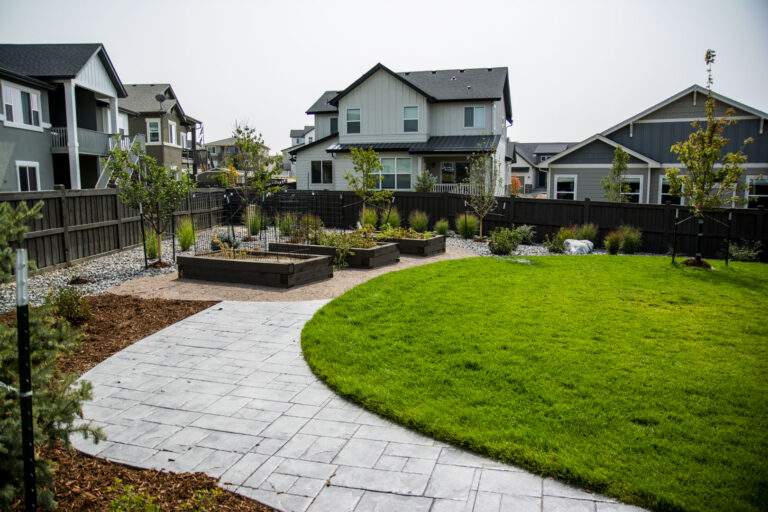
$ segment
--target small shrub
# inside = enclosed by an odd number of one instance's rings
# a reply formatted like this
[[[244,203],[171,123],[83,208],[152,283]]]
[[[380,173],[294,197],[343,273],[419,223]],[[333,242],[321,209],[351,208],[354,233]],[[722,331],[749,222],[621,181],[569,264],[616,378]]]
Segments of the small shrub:
[[[314,233],[321,231],[323,226],[322,220],[319,216],[310,214],[304,214],[298,221],[291,233],[291,243],[303,243],[307,241],[312,237]]]
[[[535,227],[528,225],[520,225],[513,228],[512,230],[516,232],[519,239],[519,243],[527,245],[534,243],[535,233]]]
[[[419,210],[415,210],[410,213],[408,220],[409,226],[416,231],[420,232],[424,232],[428,230],[429,224],[429,219],[428,215],[424,212]]]
[[[371,226],[375,227],[378,223],[378,216],[376,210],[371,208],[362,208],[360,216],[360,226]]]
[[[394,228],[401,227],[401,220],[400,215],[397,209],[393,207],[387,211],[383,211],[381,215],[381,227],[383,228],[387,226]]]
[[[489,248],[492,254],[499,255],[508,255],[517,249],[520,241],[519,235],[515,230],[507,228],[498,228],[491,233],[489,241]]]
[[[428,170],[423,170],[418,176],[414,186],[415,192],[432,192],[437,184],[437,178],[431,174]]]
[[[376,238],[385,240],[392,239],[427,239],[433,236],[433,232],[418,232],[411,228],[394,227],[385,226],[380,232],[376,234]]]
[[[211,251],[216,251],[228,249],[237,249],[240,245],[240,241],[234,236],[230,233],[226,233],[222,234],[218,233],[213,236],[210,245]]]
[[[248,229],[249,235],[254,236],[258,235],[266,226],[266,220],[260,208],[256,205],[248,205],[245,212],[245,224]]]
[[[554,253],[563,253],[565,249],[565,239],[575,239],[575,231],[573,227],[561,227],[552,237],[546,236],[545,239],[544,244],[548,251]]]
[[[456,230],[464,239],[470,239],[477,233],[479,225],[479,219],[476,215],[464,213],[457,216],[456,223]]]
[[[160,249],[160,238],[154,230],[151,229],[145,232],[145,243],[147,258],[151,260],[157,259],[159,257]]]
[[[187,216],[181,219],[178,226],[177,237],[182,251],[187,251],[195,244],[195,230],[191,218]]]
[[[434,229],[437,233],[444,236],[447,235],[450,227],[449,222],[447,219],[442,218],[435,222]]]
[[[371,232],[365,229],[361,229],[353,232],[325,231],[321,230],[315,231],[310,238],[310,242],[315,245],[320,245],[334,247],[336,251],[334,259],[334,265],[338,268],[343,268],[347,266],[348,257],[354,253],[354,249],[358,248],[362,249],[375,247],[377,244],[376,240],[371,237]]]
[[[729,257],[735,261],[757,261],[762,251],[761,246],[761,242],[758,241],[753,243],[746,241],[740,244],[731,244],[729,248]]]
[[[623,233],[619,230],[611,230],[605,237],[603,242],[606,250],[609,254],[616,255],[620,250],[623,238]]]
[[[640,250],[642,242],[642,235],[639,229],[634,227],[625,225],[620,227],[623,236],[620,249],[625,254],[633,254]]]
[[[296,215],[292,213],[288,213],[278,216],[276,219],[277,226],[281,236],[290,236],[295,228],[298,220]]]
[[[595,243],[597,239],[598,233],[598,226],[593,223],[581,224],[583,225],[573,226],[572,228],[574,232],[574,238],[580,240],[589,240]]]
[[[211,489],[195,490],[191,498],[179,506],[179,510],[182,512],[212,512],[217,510],[216,504],[224,492],[219,489],[215,488]]]
[[[89,305],[84,296],[78,289],[70,286],[66,286],[54,291],[49,292],[45,300],[55,314],[70,323],[70,325],[77,326],[82,324],[91,318],[91,314]]]
[[[124,485],[120,479],[116,479],[115,484],[107,489],[110,493],[119,493],[110,501],[109,508],[109,512],[162,512],[161,507],[157,504],[152,496],[142,492],[136,491],[133,485]]]

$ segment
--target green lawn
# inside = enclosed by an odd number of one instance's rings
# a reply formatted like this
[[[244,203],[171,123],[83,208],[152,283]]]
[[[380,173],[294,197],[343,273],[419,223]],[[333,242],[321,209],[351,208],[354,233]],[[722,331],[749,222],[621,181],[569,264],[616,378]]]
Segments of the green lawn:
[[[584,256],[531,258],[530,266],[508,259],[476,258],[448,261],[386,274],[355,288],[324,307],[304,328],[301,345],[312,369],[337,391],[386,417],[448,442],[634,503],[660,510],[768,510],[768,264],[733,263],[728,269],[716,261],[714,271],[672,266],[668,257]]]

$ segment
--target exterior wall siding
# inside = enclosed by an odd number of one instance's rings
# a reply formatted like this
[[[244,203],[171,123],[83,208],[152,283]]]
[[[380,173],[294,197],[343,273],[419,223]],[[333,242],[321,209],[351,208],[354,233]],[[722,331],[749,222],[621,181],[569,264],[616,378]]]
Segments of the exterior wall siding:
[[[115,97],[116,93],[114,86],[99,57],[98,53],[94,54],[80,71],[74,80],[75,84],[81,86],[108,96]]]
[[[430,135],[434,136],[449,135],[482,135],[494,133],[501,133],[501,125],[498,120],[494,118],[494,102],[443,102],[441,103],[432,103],[430,106]],[[484,128],[464,128],[464,108],[469,106],[481,106],[485,107],[485,117]],[[500,109],[496,109],[503,118],[504,113],[503,104]],[[498,131],[494,131],[495,126]]]
[[[591,143],[557,160],[553,165],[564,164],[609,164],[613,162],[615,148],[599,140],[596,140]],[[630,163],[643,163],[642,161],[633,156],[630,156]],[[627,148],[634,149],[627,145]]]
[[[642,118],[648,120],[703,118],[706,116],[705,106],[706,102],[706,95],[700,93],[696,95],[696,101],[695,106],[693,100],[694,94],[691,93],[653,112]],[[719,101],[715,100],[715,114],[722,117],[729,106]],[[739,109],[735,109],[735,116],[751,116],[752,114]]]
[[[18,181],[16,161],[30,161],[39,163],[39,175],[40,181],[39,186],[41,190],[49,190],[54,188],[53,160],[51,150],[51,138],[50,131],[46,130],[41,132],[16,128],[6,127],[0,122],[0,191],[18,191]]]
[[[314,117],[315,121],[314,122],[315,127],[316,139],[319,139],[324,137],[330,135],[330,121],[332,117],[339,117],[338,113],[331,114],[315,114]]]
[[[423,95],[381,69],[341,99],[339,103],[339,127],[341,143],[373,142],[426,141],[429,133],[429,105]],[[406,133],[403,129],[403,108],[407,106],[417,106],[419,110],[419,120],[418,131]],[[360,108],[361,116],[361,129],[359,134],[347,134],[346,118],[347,108]]]

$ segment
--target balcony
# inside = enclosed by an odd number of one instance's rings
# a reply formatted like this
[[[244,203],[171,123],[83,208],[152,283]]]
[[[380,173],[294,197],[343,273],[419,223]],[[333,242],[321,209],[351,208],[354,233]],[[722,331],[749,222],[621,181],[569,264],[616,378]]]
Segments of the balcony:
[[[467,183],[439,183],[434,186],[433,192],[439,192],[466,195],[471,195],[473,186]]]
[[[113,135],[106,133],[77,127],[78,151],[81,154],[99,155],[103,156],[107,155],[113,144]],[[55,127],[51,129],[51,149],[53,153],[68,153],[68,139],[67,128],[63,127]],[[130,145],[130,141],[129,137],[124,135],[120,137],[120,144],[122,149],[128,149]]]

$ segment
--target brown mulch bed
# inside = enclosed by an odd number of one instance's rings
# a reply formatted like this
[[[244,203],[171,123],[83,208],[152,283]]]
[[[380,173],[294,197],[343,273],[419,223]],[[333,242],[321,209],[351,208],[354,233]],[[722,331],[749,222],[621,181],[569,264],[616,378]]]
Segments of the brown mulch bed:
[[[89,456],[73,450],[58,448],[45,454],[46,458],[55,462],[58,467],[55,475],[56,499],[59,511],[107,511],[111,500],[118,494],[107,489],[119,478],[124,485],[132,485],[137,492],[143,492],[153,497],[162,511],[175,511],[191,498],[194,492],[217,489],[217,480],[202,473],[170,473],[153,470],[134,468]],[[180,320],[214,305],[215,301],[199,301],[150,299],[110,294],[86,297],[93,317],[81,327],[85,339],[75,354],[59,361],[59,367],[66,372],[83,373],[116,352],[149,335]],[[222,489],[215,503],[215,511],[273,512],[272,508]],[[0,315],[0,322],[12,323],[15,319],[15,311]],[[15,510],[21,510],[19,503]]]

